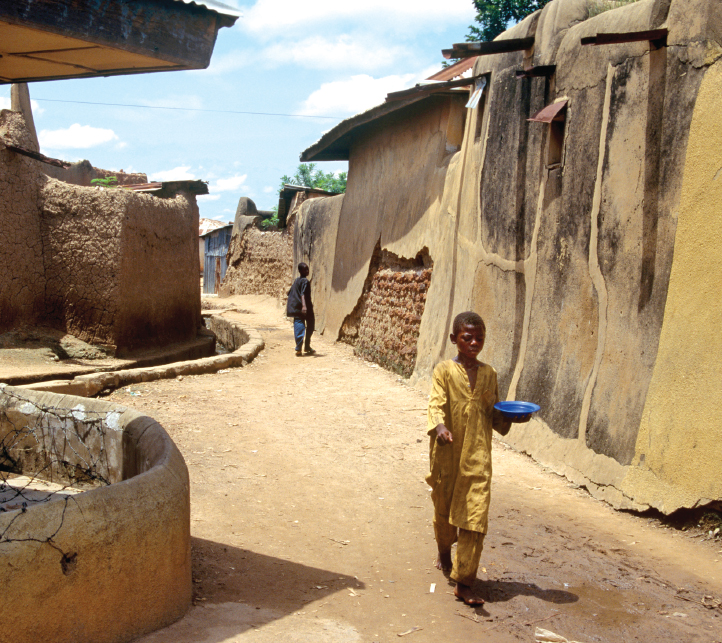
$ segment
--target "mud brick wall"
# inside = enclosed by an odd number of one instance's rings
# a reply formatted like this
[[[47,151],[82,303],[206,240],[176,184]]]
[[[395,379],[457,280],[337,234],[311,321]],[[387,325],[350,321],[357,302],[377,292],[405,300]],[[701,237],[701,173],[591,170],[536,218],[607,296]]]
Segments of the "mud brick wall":
[[[381,252],[377,246],[361,298],[352,312],[343,323],[339,339],[354,346],[355,353],[405,377],[410,377],[415,367],[420,324],[425,305],[433,268],[427,254],[421,254],[414,260],[403,260],[388,252]]]
[[[194,338],[201,321],[198,270],[198,210],[194,195],[180,194],[169,200],[124,190],[111,190],[78,186],[52,179],[42,171],[47,166],[11,151],[0,143],[0,226],[4,239],[0,246],[0,333],[24,325],[49,325],[86,341],[117,349],[119,354],[148,346],[161,346]],[[0,138],[12,144],[31,147],[25,122],[19,113],[5,110],[0,111]]]
[[[219,292],[221,297],[239,294],[261,294],[285,299],[290,285],[293,280],[293,227],[280,231],[265,232],[253,226],[249,226],[239,234],[233,234],[228,254],[228,268]]]

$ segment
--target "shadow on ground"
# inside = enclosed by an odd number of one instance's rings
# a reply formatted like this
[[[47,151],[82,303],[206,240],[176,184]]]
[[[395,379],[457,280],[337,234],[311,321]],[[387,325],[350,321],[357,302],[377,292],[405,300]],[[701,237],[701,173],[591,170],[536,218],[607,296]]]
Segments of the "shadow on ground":
[[[329,595],[349,587],[363,589],[365,585],[352,577],[337,572],[307,566],[288,559],[269,556],[249,550],[198,538],[192,538],[194,592],[194,602],[220,603],[241,602],[260,608],[266,608],[289,613],[297,610],[311,602],[320,600]]]

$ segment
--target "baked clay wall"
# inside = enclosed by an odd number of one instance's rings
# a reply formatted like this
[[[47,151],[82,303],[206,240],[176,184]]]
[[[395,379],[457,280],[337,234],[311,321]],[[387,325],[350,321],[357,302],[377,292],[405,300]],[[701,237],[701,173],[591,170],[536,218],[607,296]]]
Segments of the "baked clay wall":
[[[722,149],[707,142],[719,140],[719,120],[710,98],[722,63],[722,18],[718,3],[705,0],[644,0],[589,18],[587,0],[555,0],[505,33],[500,38],[536,37],[532,58],[520,52],[479,57],[473,73],[488,75],[487,97],[479,109],[468,110],[460,151],[449,153],[449,114],[440,98],[360,136],[352,142],[347,193],[340,205],[327,198],[302,206],[299,226],[323,220],[323,256],[303,240],[314,234],[299,230],[301,255],[331,280],[316,299],[324,328],[336,336],[362,296],[375,246],[409,259],[426,247],[435,266],[420,326],[414,382],[427,387],[434,364],[454,353],[447,339],[454,314],[473,307],[487,323],[487,344],[481,357],[498,369],[501,396],[538,402],[543,409],[530,425],[514,427],[506,440],[619,507],[643,509],[650,506],[665,512],[722,498],[722,481],[709,463],[722,459],[722,433],[715,419],[722,392],[704,385],[699,373],[715,373],[722,364],[722,349],[701,351],[696,362],[681,358],[686,334],[701,338],[699,346],[720,347],[711,330],[722,321],[719,307],[709,302],[715,270],[702,271],[696,249],[720,242],[720,215],[713,179],[722,164]],[[560,98],[568,101],[561,156],[549,163],[550,125],[526,121],[532,114]],[[655,48],[645,41],[602,46],[581,46],[582,37],[656,29],[668,27],[667,47]],[[550,78],[517,78],[516,72],[531,65],[557,65]],[[678,409],[697,408],[693,427]],[[692,274],[699,285],[683,296]],[[667,387],[678,393],[672,402],[662,392]],[[664,338],[664,366],[659,360],[660,338]],[[694,203],[713,206],[705,216]],[[677,274],[676,300],[668,300]],[[675,240],[684,221],[685,236]]]
[[[293,280],[293,225],[281,231],[263,231],[253,226],[247,227],[238,234],[233,234],[228,254],[228,268],[219,292],[221,297],[237,294],[262,294],[280,298],[286,296],[290,284]]]
[[[121,353],[139,348],[193,339],[200,324],[200,291],[197,269],[198,210],[193,195],[180,194],[173,199],[163,199],[129,191],[75,186],[49,178],[41,171],[44,165],[0,148],[0,220],[5,238],[0,247],[0,331],[26,324],[48,324],[93,343],[115,347]],[[4,110],[0,114],[0,133],[10,140],[23,144],[24,123],[20,114]]]
[[[377,246],[371,261],[371,267],[360,299],[351,314],[345,319],[340,331],[339,340],[353,345],[355,354],[381,365],[405,377],[410,377],[415,367],[418,335],[433,267],[429,258],[423,252],[414,261],[402,260]]]

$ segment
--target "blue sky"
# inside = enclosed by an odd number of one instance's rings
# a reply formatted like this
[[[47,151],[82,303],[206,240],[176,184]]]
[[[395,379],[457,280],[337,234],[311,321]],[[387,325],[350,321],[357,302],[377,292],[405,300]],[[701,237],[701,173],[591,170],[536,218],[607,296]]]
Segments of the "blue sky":
[[[74,161],[87,158],[93,165],[106,169],[145,172],[151,180],[203,179],[209,182],[210,194],[199,199],[201,217],[232,221],[239,197],[250,196],[261,210],[275,206],[280,176],[294,173],[300,152],[343,119],[380,103],[388,92],[409,87],[441,68],[441,49],[463,41],[474,16],[471,0],[263,0],[252,2],[224,0],[244,13],[233,28],[221,28],[210,66],[207,70],[148,74],[132,76],[33,83],[29,87],[42,152],[49,156]],[[273,116],[203,112],[210,109],[304,115],[300,116]],[[0,87],[0,107],[9,107],[10,86]],[[345,163],[332,162],[318,164],[325,171],[346,169]],[[45,100],[139,105],[144,107],[118,107]],[[166,105],[183,110],[147,109]]]

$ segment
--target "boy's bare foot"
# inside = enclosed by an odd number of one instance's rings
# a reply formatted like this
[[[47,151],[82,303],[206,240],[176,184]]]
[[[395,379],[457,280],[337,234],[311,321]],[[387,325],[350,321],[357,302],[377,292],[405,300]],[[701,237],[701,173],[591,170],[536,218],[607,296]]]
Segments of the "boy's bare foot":
[[[474,593],[472,587],[457,582],[454,594],[458,599],[463,601],[466,605],[475,606],[483,605],[485,601]]]
[[[442,571],[446,572],[451,571],[452,567],[451,551],[443,553],[439,552],[437,559],[435,563],[436,568]]]

